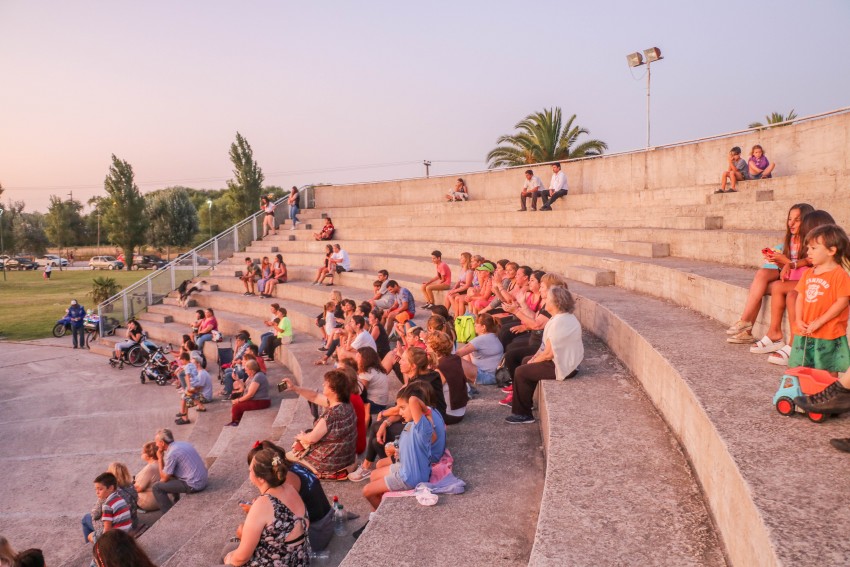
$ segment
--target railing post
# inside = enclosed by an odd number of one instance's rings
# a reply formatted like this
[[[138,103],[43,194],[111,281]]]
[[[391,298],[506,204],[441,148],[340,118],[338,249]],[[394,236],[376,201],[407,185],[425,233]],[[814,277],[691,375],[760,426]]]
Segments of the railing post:
[[[129,317],[128,296],[127,296],[126,292],[122,294],[123,312],[123,321],[128,321]]]
[[[213,265],[218,265],[219,261],[219,242],[218,237],[216,237],[213,244],[213,258],[214,260]]]
[[[234,247],[234,253],[236,253],[240,251],[239,244],[239,232],[238,228],[234,227],[233,233]]]
[[[171,288],[173,290],[177,288],[176,281],[176,268],[174,264],[172,264],[169,269],[170,270],[170,274]]]
[[[147,282],[147,305],[149,306],[153,304],[153,292],[152,279],[148,277]]]
[[[257,241],[258,237],[257,216],[253,216],[255,217],[252,217],[252,223],[253,237],[252,241]]]
[[[197,277],[198,272],[197,255],[197,250],[193,250],[192,253],[192,260],[193,278]]]
[[[98,320],[99,338],[105,337],[105,330],[104,319],[102,313],[101,306],[99,303],[97,309]]]

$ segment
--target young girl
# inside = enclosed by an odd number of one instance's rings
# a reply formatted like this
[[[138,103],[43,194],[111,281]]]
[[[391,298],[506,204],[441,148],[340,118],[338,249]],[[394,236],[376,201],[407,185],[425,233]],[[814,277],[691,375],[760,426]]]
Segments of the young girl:
[[[755,180],[760,179],[767,179],[772,177],[771,173],[775,167],[776,164],[771,164],[764,154],[763,149],[760,145],[754,145],[752,148],[750,157],[748,163],[750,178]]]
[[[810,204],[806,203],[793,204],[787,213],[786,232],[783,244],[777,245],[768,252],[763,254],[766,263],[757,271],[750,286],[748,296],[740,318],[736,323],[727,329],[726,334],[731,336],[726,341],[735,344],[749,344],[755,341],[751,331],[762,305],[762,299],[766,295],[771,284],[780,279],[780,271],[786,264],[797,259],[800,246],[799,231],[802,218],[815,210]]]
[[[266,282],[264,290],[260,295],[270,299],[276,287],[280,283],[287,283],[288,277],[287,268],[281,254],[277,254],[275,257],[275,261],[271,268],[272,274],[270,279]]]
[[[295,230],[298,223],[298,215],[300,211],[300,196],[297,187],[293,186],[287,201],[289,206],[289,216],[292,222],[291,230]]]
[[[257,283],[257,289],[259,292],[260,297],[266,297],[265,292],[266,285],[272,277],[272,271],[270,262],[268,257],[264,256],[262,259],[260,267],[261,276]]]
[[[269,234],[276,234],[276,231],[274,214],[276,206],[272,203],[268,197],[264,196],[260,198],[260,206],[261,210],[264,214],[263,221],[263,238]]]
[[[333,252],[333,246],[329,244],[325,246],[326,250],[323,266],[318,269],[315,279],[312,285],[320,285],[326,277],[331,277],[331,286],[333,281],[333,273],[330,267],[330,259]]]
[[[456,296],[465,294],[472,285],[473,275],[473,271],[471,267],[472,256],[470,252],[465,252],[460,255],[460,273],[456,283],[452,289],[445,294],[444,301],[444,305],[448,311],[451,307]]]
[[[807,236],[808,255],[812,265],[799,282],[796,288],[798,295],[796,301],[795,336],[789,362],[789,366],[799,366],[827,370],[834,376],[850,368],[850,352],[846,336],[850,298],[850,276],[844,268],[850,267],[850,243],[844,230],[832,223],[815,229]]]
[[[397,457],[398,461],[391,464],[382,460],[371,474],[369,483],[363,489],[363,494],[376,511],[384,494],[392,491],[401,491],[413,489],[419,483],[430,480],[432,444],[438,441],[438,433],[434,416],[436,412],[414,395],[412,386],[407,386],[399,391],[396,400],[399,414],[406,423],[398,441]]]

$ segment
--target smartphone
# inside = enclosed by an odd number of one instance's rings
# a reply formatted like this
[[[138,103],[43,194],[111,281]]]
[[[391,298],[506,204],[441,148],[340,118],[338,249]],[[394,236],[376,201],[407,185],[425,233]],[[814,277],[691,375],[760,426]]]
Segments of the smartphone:
[[[768,247],[762,249],[762,253],[763,255],[772,256],[776,253],[772,248]]]
[[[283,382],[278,383],[277,388],[279,392],[283,392],[287,390],[288,386],[287,382]]]
[[[253,505],[252,504],[252,502],[248,500],[241,500],[240,499],[239,504],[249,506]]]

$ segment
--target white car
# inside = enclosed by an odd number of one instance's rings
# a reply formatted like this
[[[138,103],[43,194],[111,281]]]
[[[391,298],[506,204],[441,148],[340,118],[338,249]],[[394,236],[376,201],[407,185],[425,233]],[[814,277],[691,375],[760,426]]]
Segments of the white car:
[[[114,270],[123,268],[123,264],[114,257],[112,256],[93,256],[89,262],[89,267],[91,270],[102,269]]]
[[[70,265],[67,259],[61,258],[57,255],[47,254],[35,260],[40,267],[45,267],[48,263],[53,267],[57,267],[59,266],[66,267]]]

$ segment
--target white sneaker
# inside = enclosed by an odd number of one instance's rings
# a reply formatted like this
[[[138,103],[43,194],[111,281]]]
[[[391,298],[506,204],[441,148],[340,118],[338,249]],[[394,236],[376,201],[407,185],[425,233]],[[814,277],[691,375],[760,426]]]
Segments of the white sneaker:
[[[348,475],[348,480],[355,482],[359,482],[366,479],[370,477],[371,473],[371,469],[365,469],[361,464],[356,470]]]
[[[776,341],[771,340],[766,335],[750,347],[750,352],[756,354],[769,354],[778,351],[786,346],[784,342],[781,338]]]

